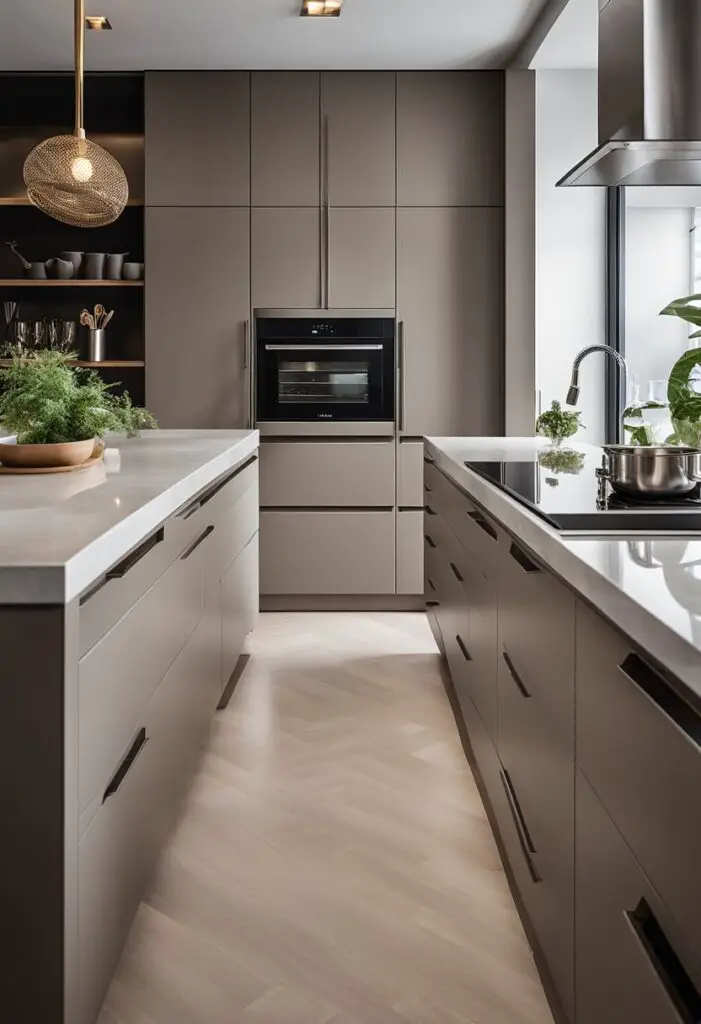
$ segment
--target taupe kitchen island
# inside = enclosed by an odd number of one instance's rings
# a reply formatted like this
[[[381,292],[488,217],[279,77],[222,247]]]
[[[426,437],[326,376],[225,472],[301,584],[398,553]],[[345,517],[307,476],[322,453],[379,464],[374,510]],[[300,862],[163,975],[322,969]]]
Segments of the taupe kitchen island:
[[[701,1008],[701,882],[699,877],[701,749],[701,545],[696,534],[564,537],[508,493],[465,464],[523,462],[528,473],[543,440],[520,438],[434,438],[427,441],[424,471],[426,596],[429,619],[449,665],[454,712],[478,776],[504,861],[557,1019],[582,1024],[677,1024],[698,1019]],[[582,446],[585,473],[601,454]]]
[[[0,858],[6,938],[0,984],[3,1019],[18,1024],[90,1024],[97,1015],[124,940],[193,769],[209,721],[236,672],[246,636],[254,626],[258,605],[258,436],[256,431],[161,431],[119,443],[120,461],[61,476],[3,478],[0,482],[0,635],[3,655],[0,736],[2,839]]]

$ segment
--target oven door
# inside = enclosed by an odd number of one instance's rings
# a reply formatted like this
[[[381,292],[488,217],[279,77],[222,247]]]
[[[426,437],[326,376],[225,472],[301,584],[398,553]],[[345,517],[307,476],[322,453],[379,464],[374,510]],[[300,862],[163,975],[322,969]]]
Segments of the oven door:
[[[394,361],[392,344],[387,341],[341,341],[328,343],[303,341],[295,342],[260,342],[257,364],[257,420],[269,422],[334,422],[385,421],[391,423],[394,419]]]

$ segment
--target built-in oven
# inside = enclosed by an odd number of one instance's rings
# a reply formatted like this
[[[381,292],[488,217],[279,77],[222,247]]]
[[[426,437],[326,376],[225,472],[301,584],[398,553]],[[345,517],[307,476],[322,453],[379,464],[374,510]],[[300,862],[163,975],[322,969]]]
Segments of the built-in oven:
[[[390,434],[394,431],[395,409],[395,321],[392,317],[370,316],[336,316],[324,312],[314,316],[257,316],[255,378],[256,422],[263,433],[280,434],[328,432]]]

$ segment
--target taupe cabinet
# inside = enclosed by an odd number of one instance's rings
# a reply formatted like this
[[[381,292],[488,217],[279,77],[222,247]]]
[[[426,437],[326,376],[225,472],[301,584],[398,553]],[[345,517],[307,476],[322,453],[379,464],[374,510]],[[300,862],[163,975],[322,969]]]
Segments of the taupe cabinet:
[[[527,920],[565,1018],[576,1024],[599,1024],[603,1021],[673,1024],[697,1019],[701,1008],[701,935],[698,866],[701,714],[683,699],[674,680],[661,676],[638,649],[577,598],[489,514],[429,461],[425,467],[425,593],[430,622],[447,660],[469,738]]]
[[[459,436],[500,434],[502,429],[503,327],[503,210],[496,208],[398,208],[397,253],[398,310],[402,346],[400,428],[407,435]]]
[[[228,428],[245,426],[249,419],[250,330],[249,211],[246,207],[148,207],[145,212],[145,257],[149,270],[145,293],[146,337],[146,403],[163,428]]]
[[[3,1018],[16,1024],[94,1024],[124,942],[164,840],[173,823],[212,716],[242,652],[244,638],[254,624],[257,607],[258,511],[257,459],[252,456],[194,496],[68,606],[0,608],[0,630],[6,666],[2,771],[15,777],[3,809],[17,825],[3,843],[3,869],[12,882],[3,899],[3,920],[9,937],[3,953]]]

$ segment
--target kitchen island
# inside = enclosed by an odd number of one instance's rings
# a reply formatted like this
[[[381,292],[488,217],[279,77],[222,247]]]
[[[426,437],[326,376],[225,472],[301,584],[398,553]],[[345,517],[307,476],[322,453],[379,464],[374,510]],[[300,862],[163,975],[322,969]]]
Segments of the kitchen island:
[[[697,869],[701,832],[701,542],[694,534],[567,537],[465,462],[523,462],[526,475],[545,441],[532,438],[429,438],[426,445],[425,487],[426,599],[429,618],[450,670],[449,691],[465,744],[477,772],[506,867],[557,1018],[576,1023],[671,1024],[697,1019],[701,1005],[701,883]],[[567,477],[542,472],[535,487],[579,487]],[[593,473],[601,453],[578,445],[583,458],[582,474]]]
[[[120,456],[82,471],[52,476],[0,478],[0,633],[3,657],[3,702],[0,726],[3,906],[7,929],[1,990],[4,1018],[16,1024],[93,1024],[162,843],[171,829],[214,710],[224,701],[240,667],[245,637],[254,625],[258,604],[258,434],[254,431],[160,431],[117,442]]]

